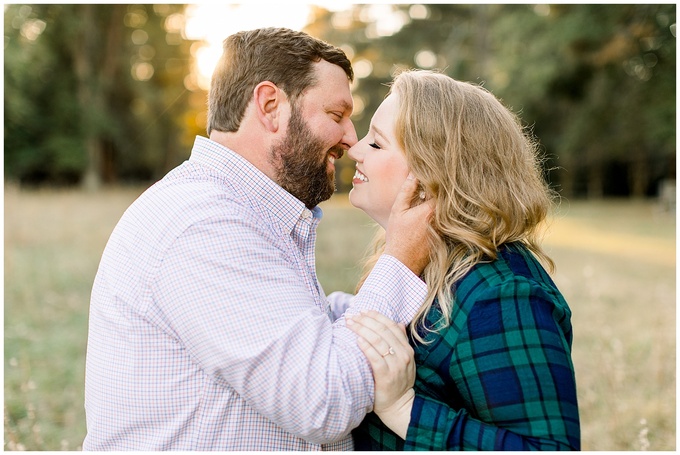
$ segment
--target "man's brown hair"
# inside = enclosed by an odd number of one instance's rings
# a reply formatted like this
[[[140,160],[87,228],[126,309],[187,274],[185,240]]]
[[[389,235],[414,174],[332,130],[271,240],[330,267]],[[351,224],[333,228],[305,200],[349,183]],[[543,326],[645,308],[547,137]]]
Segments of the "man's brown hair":
[[[270,81],[282,89],[293,103],[306,89],[316,83],[313,71],[313,63],[325,60],[342,68],[351,82],[354,76],[350,61],[342,50],[303,32],[282,28],[263,28],[254,30],[238,32],[225,39],[223,45],[223,53],[212,76],[208,105],[208,135],[213,130],[225,132],[234,132],[238,130],[248,104],[252,96],[254,88],[262,81]]]

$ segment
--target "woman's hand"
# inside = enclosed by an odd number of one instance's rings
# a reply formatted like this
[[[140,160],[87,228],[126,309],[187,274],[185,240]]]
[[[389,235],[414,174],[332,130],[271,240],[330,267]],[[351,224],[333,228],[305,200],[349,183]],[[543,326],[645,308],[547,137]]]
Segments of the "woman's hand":
[[[383,422],[387,426],[405,440],[410,420],[410,415],[414,397],[415,369],[414,352],[407,339],[404,324],[398,324],[376,311],[369,311],[347,318],[346,325],[359,336],[358,344],[372,367],[375,384],[375,392],[374,411]]]

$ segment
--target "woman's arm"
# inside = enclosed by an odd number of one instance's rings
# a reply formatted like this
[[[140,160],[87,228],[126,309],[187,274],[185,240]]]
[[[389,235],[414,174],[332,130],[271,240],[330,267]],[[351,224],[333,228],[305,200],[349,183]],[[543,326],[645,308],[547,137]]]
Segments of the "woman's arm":
[[[439,349],[450,353],[448,380],[456,381],[457,393],[468,403],[463,410],[428,396],[417,394],[411,401],[407,432],[403,431],[404,415],[387,410],[378,415],[389,428],[405,440],[405,449],[433,450],[572,450],[580,448],[579,420],[574,375],[571,361],[569,341],[560,326],[566,316],[556,306],[551,297],[539,287],[519,281],[494,289],[477,301],[469,313],[466,327],[456,338],[456,345],[449,348],[443,345]],[[364,346],[360,345],[374,369],[377,401],[387,387],[381,374],[376,373],[380,360]],[[398,375],[400,366],[394,357],[389,364],[392,375]],[[450,393],[443,389],[442,396]]]

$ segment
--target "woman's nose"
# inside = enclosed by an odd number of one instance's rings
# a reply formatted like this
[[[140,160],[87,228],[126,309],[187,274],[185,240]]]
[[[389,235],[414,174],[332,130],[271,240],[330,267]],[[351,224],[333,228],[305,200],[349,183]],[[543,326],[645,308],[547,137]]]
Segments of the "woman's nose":
[[[363,158],[363,154],[360,151],[360,146],[361,142],[356,142],[348,151],[347,153],[350,159],[351,159],[357,162],[361,162]]]
[[[355,145],[358,140],[355,128],[351,120],[347,119],[344,128],[344,134],[342,140],[342,144],[348,149]]]

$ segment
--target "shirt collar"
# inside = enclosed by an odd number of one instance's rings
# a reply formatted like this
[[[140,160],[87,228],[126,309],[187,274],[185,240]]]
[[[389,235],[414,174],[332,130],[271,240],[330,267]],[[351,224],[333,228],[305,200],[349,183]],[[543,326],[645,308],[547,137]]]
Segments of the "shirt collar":
[[[304,217],[313,217],[316,224],[322,217],[323,213],[320,207],[315,207],[310,211],[305,207],[304,203],[285,190],[242,156],[228,148],[216,142],[201,136],[197,136],[189,160],[209,167],[221,174],[224,183],[232,189],[235,194],[243,198],[256,211],[266,218],[270,219],[273,225],[280,226],[283,233],[290,234],[300,219]]]

